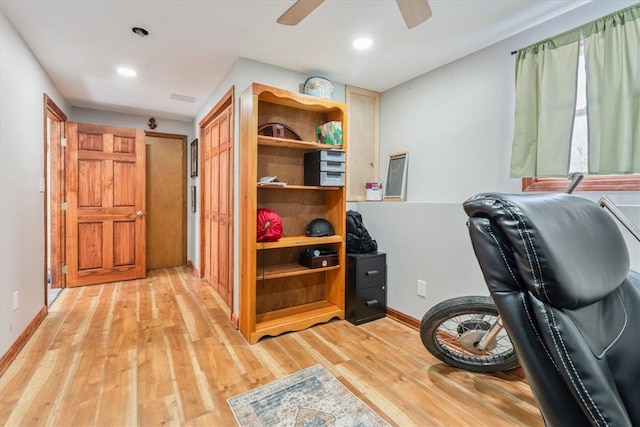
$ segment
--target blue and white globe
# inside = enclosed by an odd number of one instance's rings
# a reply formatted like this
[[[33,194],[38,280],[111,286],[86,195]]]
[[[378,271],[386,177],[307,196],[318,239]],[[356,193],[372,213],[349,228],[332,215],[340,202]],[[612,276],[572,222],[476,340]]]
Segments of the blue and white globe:
[[[305,82],[304,87],[304,92],[305,94],[317,97],[324,99],[332,99],[332,94],[334,90],[334,87],[331,81],[323,77],[318,76],[309,77]]]

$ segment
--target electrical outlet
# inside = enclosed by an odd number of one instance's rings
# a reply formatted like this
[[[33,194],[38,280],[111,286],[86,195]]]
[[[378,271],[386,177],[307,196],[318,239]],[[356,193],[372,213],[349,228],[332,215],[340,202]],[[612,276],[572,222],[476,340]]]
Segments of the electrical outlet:
[[[13,309],[14,311],[18,309],[19,303],[18,295],[19,295],[18,291],[15,291],[13,294]]]
[[[420,296],[425,297],[426,295],[426,282],[422,280],[417,280],[417,295]]]

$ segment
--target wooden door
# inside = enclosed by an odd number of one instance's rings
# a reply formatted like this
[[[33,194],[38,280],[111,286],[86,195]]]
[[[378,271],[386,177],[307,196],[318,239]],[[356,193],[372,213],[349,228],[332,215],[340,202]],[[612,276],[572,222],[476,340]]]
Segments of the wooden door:
[[[219,117],[219,138],[217,166],[219,173],[219,190],[217,218],[217,222],[218,236],[217,234],[218,255],[217,259],[218,263],[218,292],[227,303],[231,304],[232,287],[231,268],[230,268],[232,244],[232,219],[231,212],[232,194],[231,190],[232,164],[232,118],[231,107],[228,107]]]
[[[184,265],[186,260],[186,159],[185,154],[186,138],[177,135],[155,134],[146,134],[146,170],[147,206],[146,229],[147,270]]]
[[[218,292],[219,282],[218,272],[219,266],[219,232],[218,228],[219,214],[219,196],[220,192],[219,185],[220,181],[219,170],[219,119],[215,118],[210,126],[211,130],[211,140],[210,149],[208,155],[209,177],[210,181],[208,186],[210,190],[209,209],[210,213],[209,218],[209,227],[210,233],[208,245],[209,247],[209,275],[207,279],[214,289]]]
[[[201,123],[203,177],[201,182],[203,214],[202,222],[203,234],[202,242],[203,266],[203,275],[210,284],[231,307],[233,299],[232,263],[233,243],[233,170],[232,166],[233,158],[233,105],[227,104],[225,108],[215,109],[217,113]]]
[[[145,242],[146,219],[145,178],[145,132],[140,130],[67,122],[67,167],[66,172],[67,206],[66,245],[67,259],[67,286],[77,286],[143,278],[146,273]]]
[[[211,207],[212,201],[211,170],[211,165],[212,125],[210,124],[201,131],[202,173],[201,188],[202,204],[202,232],[201,245],[203,254],[201,266],[203,277],[211,284],[211,267],[210,263],[211,257]]]

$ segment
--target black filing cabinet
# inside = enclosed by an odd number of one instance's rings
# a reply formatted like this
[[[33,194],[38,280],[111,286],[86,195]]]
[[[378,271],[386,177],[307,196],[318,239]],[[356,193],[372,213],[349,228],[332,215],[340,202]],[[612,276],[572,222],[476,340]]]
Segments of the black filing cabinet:
[[[368,254],[347,254],[347,270],[345,292],[346,297],[345,306],[345,318],[352,323],[358,325],[366,322],[384,317],[386,313],[386,253],[375,252]]]

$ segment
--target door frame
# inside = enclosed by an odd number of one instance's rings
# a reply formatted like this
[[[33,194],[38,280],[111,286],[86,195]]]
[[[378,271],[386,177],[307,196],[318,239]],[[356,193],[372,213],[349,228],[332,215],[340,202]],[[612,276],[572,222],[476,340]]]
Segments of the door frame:
[[[44,305],[48,307],[48,265],[51,261],[51,283],[60,288],[66,288],[66,276],[62,273],[65,257],[65,211],[60,208],[65,199],[65,155],[62,140],[65,136],[67,117],[48,95],[44,92],[43,111],[44,158],[43,162],[44,192],[44,267]],[[60,132],[55,132],[56,139],[49,141],[48,118],[60,127]],[[49,260],[48,254],[51,249],[51,260]],[[50,174],[50,183],[46,181]],[[47,194],[50,187],[52,194]],[[50,231],[51,239],[47,239]],[[49,150],[49,161],[47,154]]]
[[[187,265],[187,254],[188,250],[187,243],[187,235],[188,231],[187,222],[187,213],[188,205],[187,201],[188,195],[187,168],[187,159],[190,155],[187,150],[187,142],[188,138],[187,135],[166,133],[150,131],[145,131],[145,137],[151,137],[173,139],[181,139],[182,155],[182,195],[183,210],[181,219],[182,223],[182,246],[183,250],[182,257],[182,265]]]

